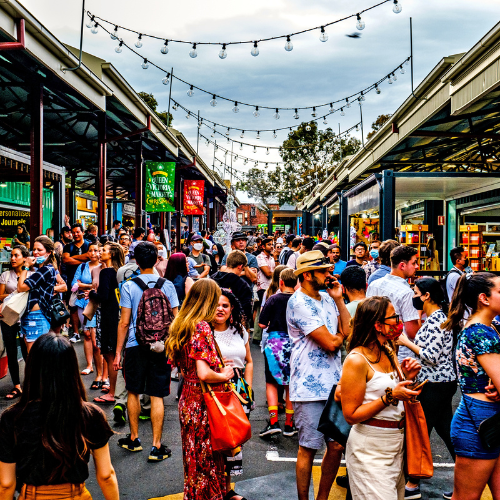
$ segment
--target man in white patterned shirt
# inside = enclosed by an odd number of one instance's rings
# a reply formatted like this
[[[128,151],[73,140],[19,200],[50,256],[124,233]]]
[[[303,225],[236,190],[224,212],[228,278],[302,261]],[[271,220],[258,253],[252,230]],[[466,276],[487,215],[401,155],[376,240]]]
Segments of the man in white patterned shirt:
[[[413,277],[418,268],[417,251],[414,247],[402,245],[393,249],[390,256],[391,262],[391,273],[379,279],[372,282],[368,287],[366,297],[379,296],[385,296],[389,298],[394,307],[396,314],[398,314],[404,326],[404,331],[409,338],[413,340],[420,326],[419,321],[419,313],[413,306],[412,300],[414,293],[407,281],[409,278]],[[416,357],[407,347],[399,347],[398,358],[400,361],[407,357]]]

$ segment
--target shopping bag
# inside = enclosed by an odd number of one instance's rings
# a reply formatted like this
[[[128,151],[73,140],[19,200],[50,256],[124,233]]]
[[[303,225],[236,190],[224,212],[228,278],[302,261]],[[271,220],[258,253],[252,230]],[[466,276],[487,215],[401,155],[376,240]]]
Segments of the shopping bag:
[[[28,301],[29,292],[19,292],[15,291],[5,298],[1,309],[2,319],[7,325],[12,326],[17,323],[24,313],[26,309]]]

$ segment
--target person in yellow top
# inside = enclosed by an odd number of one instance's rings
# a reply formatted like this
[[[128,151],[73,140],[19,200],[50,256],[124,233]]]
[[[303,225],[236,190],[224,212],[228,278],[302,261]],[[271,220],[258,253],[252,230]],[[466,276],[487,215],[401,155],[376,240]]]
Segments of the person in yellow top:
[[[436,248],[436,241],[432,236],[427,243],[427,270],[434,271],[440,271],[440,267],[439,256],[438,252]]]

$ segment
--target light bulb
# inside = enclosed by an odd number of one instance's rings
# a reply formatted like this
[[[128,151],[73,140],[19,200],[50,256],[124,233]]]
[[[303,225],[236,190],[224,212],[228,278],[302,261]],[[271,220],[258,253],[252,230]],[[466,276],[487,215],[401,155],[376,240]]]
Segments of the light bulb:
[[[240,138],[243,139],[244,137],[244,130],[243,130],[240,135]]]
[[[248,161],[245,157],[244,161],[244,165],[245,165],[249,162]]]
[[[196,43],[194,43],[190,52],[189,51],[189,56],[192,58],[196,58],[197,56]]]
[[[190,98],[191,97],[195,94],[194,93],[193,85],[191,85],[189,91],[188,89],[187,94]]]
[[[161,51],[161,53],[165,55],[167,54],[169,50],[168,45],[168,40],[165,40],[165,42],[160,51]]]
[[[190,112],[188,112],[186,116],[186,119],[189,119],[190,117]]]
[[[274,131],[273,134],[273,138],[276,139],[277,137],[276,131]]]
[[[280,116],[278,108],[276,108],[276,111],[274,115],[274,117],[277,121],[280,117]]]
[[[317,108],[313,107],[313,111],[312,111],[311,115],[314,119],[316,116],[316,109]]]
[[[360,14],[357,14],[357,19],[356,28],[359,30],[363,30],[365,27],[365,23],[361,18]]]
[[[378,86],[377,84],[375,88],[376,94],[380,94],[381,92],[380,88]]]
[[[243,150],[243,145],[241,142],[240,145],[239,149],[242,150]]]
[[[356,127],[356,131],[359,132],[359,126],[357,123]]]
[[[328,35],[325,31],[325,29],[322,25],[321,29],[321,33],[319,39],[321,42],[325,42],[328,41]]]
[[[345,112],[343,108],[341,108],[341,113],[340,114],[341,116],[345,116]]]
[[[149,65],[148,60],[145,58],[143,61],[143,63],[141,65],[142,68],[146,70],[147,68],[148,70]]]
[[[296,155],[296,151],[295,150],[291,150],[291,154],[294,155]]]
[[[202,123],[200,120],[198,123],[198,129],[201,129],[202,125]]]
[[[122,53],[122,50],[123,40],[120,40],[119,45],[115,48],[115,52],[118,53]]]
[[[391,76],[392,75],[388,75],[388,83],[391,84],[393,83]]]
[[[231,141],[229,137],[227,137],[227,143],[229,144]]]
[[[215,135],[215,129],[213,129],[211,135],[212,139]]]
[[[405,74],[406,71],[405,70],[403,66],[400,67],[400,72],[401,74]]]
[[[175,111],[178,109],[178,104],[176,103],[175,102],[172,109]]]
[[[306,125],[305,130],[307,131],[311,131],[311,127],[308,123],[308,125]]]
[[[258,167],[259,163],[260,162],[256,161],[255,160],[254,167]]]
[[[328,123],[327,119],[326,118],[325,116],[323,123],[323,124],[327,125]]]
[[[267,162],[265,164],[265,168],[269,168],[267,167],[269,166]]]
[[[95,16],[92,16],[86,24],[86,27],[90,29],[91,28],[94,26],[94,22]]]
[[[226,133],[225,133],[228,138],[230,134],[230,129],[228,126]]]
[[[331,102],[330,105],[329,111],[330,113],[334,113],[335,111],[333,107],[333,105]]]
[[[398,0],[394,0],[393,11],[394,13],[399,14],[402,10],[402,8],[401,4],[399,4]]]
[[[256,139],[259,140],[260,138],[260,131],[257,131]]]
[[[232,111],[235,113],[238,113],[239,111],[238,102],[233,103],[235,104],[233,108],[232,107]]]
[[[392,75],[392,77],[394,82],[397,81],[397,76],[394,72]]]
[[[287,39],[287,40],[284,47],[286,51],[292,51],[293,49],[293,44],[290,39],[290,37],[288,34]]]
[[[117,36],[118,26],[115,26],[114,30],[110,35],[111,40],[117,40],[118,38]]]
[[[142,34],[139,34],[138,39],[135,44],[135,45],[137,48],[141,48],[143,45],[142,38]]]
[[[258,45],[256,40],[254,43],[254,45],[251,51],[251,55],[255,57],[259,55],[259,50]]]
[[[253,148],[253,153],[256,153],[257,151],[257,149],[255,145]]]
[[[410,64],[410,58],[408,58],[405,62],[404,64],[407,66]]]
[[[209,146],[210,141],[207,139],[205,142],[206,146]]]
[[[361,91],[361,94],[359,98],[360,101],[365,101],[365,97],[363,91]]]
[[[351,103],[350,103],[348,98],[346,98],[346,106],[344,107],[349,108],[351,107]]]
[[[215,150],[218,150],[219,149],[218,145],[215,145]]]
[[[225,59],[227,56],[226,44],[224,44],[223,43],[222,48],[219,53],[219,58],[221,59]]]
[[[92,28],[91,31],[92,34],[97,34],[98,32],[98,26],[99,26],[97,22],[96,22]]]
[[[211,101],[210,99],[210,105],[213,107],[215,107],[217,104],[216,96],[214,94]]]
[[[260,116],[259,108],[257,105],[254,112],[253,111],[253,115],[256,119],[257,118]]]
[[[294,116],[293,114],[293,118],[298,120],[300,118],[298,112],[297,107],[295,110]]]

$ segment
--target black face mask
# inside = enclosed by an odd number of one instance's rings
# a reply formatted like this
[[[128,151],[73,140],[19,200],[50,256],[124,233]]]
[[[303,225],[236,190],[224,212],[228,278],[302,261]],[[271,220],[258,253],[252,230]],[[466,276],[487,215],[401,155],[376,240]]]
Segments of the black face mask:
[[[420,295],[412,298],[413,307],[417,310],[423,310],[423,307],[424,303]]]
[[[465,262],[464,267],[468,267],[469,265],[469,259],[465,259]]]

